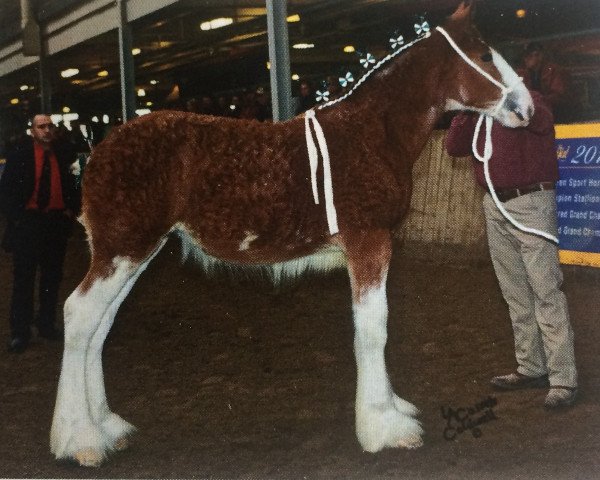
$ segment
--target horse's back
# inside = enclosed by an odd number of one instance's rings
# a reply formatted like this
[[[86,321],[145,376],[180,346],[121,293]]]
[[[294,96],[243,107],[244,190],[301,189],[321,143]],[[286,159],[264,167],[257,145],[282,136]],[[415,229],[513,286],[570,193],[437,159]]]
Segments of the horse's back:
[[[151,238],[165,234],[176,225],[183,226],[203,243],[217,247],[230,243],[236,249],[248,237],[256,237],[255,246],[266,242],[270,251],[274,243],[289,244],[307,238],[316,240],[324,229],[324,220],[312,201],[302,125],[299,121],[274,124],[165,111],[145,116],[116,128],[95,150],[88,166],[84,183],[83,208],[87,229],[102,229],[103,242],[122,241],[124,237]]]

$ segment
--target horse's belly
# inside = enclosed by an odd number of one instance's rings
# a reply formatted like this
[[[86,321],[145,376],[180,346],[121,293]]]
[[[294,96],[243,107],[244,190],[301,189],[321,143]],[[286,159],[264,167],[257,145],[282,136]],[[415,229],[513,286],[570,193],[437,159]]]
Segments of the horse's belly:
[[[337,246],[330,244],[315,246],[308,246],[283,249],[271,246],[253,248],[252,243],[257,239],[255,235],[250,234],[239,242],[223,242],[219,243],[201,240],[182,225],[178,225],[175,229],[182,241],[184,258],[191,258],[205,270],[208,274],[224,265],[234,269],[242,269],[247,268],[264,270],[276,284],[286,279],[294,279],[306,272],[326,272],[346,267],[346,258],[344,252]]]

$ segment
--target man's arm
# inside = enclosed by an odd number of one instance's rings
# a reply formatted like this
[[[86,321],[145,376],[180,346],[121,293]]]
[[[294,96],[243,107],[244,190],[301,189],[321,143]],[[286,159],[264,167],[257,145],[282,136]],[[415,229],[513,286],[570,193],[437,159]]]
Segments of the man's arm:
[[[475,129],[476,121],[476,117],[474,114],[465,112],[459,112],[453,119],[446,136],[445,143],[446,149],[449,155],[458,157],[462,157],[472,155],[472,141]]]

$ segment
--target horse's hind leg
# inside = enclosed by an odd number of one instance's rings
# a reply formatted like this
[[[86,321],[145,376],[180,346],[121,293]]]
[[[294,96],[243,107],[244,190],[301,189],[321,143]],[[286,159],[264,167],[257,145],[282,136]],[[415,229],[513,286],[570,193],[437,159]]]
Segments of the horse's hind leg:
[[[101,356],[102,346],[121,303],[147,264],[164,243],[163,239],[159,246],[143,260],[135,261],[129,258],[116,256],[106,260],[93,256],[90,268],[85,279],[65,302],[65,347],[51,434],[51,450],[57,458],[73,458],[82,465],[98,466],[109,451],[117,447],[120,441],[134,428],[109,410],[105,394]]]
[[[386,280],[391,254],[391,241],[389,232],[385,231],[363,232],[353,236],[341,236],[348,258],[348,265],[352,288],[355,331],[355,354],[357,367],[356,420],[357,437],[364,450],[374,452],[387,447],[415,448],[422,444],[421,438],[422,430],[418,422],[414,417],[418,412],[412,404],[401,399],[394,393],[386,371],[384,350],[387,339],[387,319],[388,313],[386,293]]]
[[[105,340],[112,326],[118,309],[145,268],[160,250],[166,241],[164,237],[150,256],[140,263],[131,262],[128,268],[132,273],[104,315],[89,344],[86,361],[86,382],[90,413],[95,424],[99,425],[112,448],[116,450],[122,450],[127,447],[129,434],[133,432],[135,428],[109,409],[105,391],[104,379],[102,363],[102,352]]]

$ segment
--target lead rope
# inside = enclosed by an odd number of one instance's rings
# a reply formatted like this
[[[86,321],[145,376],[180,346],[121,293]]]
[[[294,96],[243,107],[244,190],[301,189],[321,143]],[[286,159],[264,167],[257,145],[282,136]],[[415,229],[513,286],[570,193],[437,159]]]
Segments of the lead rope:
[[[315,111],[311,109],[305,113],[305,133],[311,173],[311,181],[313,196],[315,204],[319,204],[317,181],[318,153],[320,149],[323,162],[324,190],[326,213],[329,229],[331,235],[338,233],[337,215],[333,199],[333,191],[329,153],[324,133],[315,115]],[[492,124],[493,120],[491,116],[481,114],[476,125],[472,145],[475,158],[484,163],[484,175],[491,195],[497,207],[509,222],[522,231],[535,234],[550,240],[557,244],[560,243],[556,237],[546,232],[524,226],[518,222],[508,213],[499,200],[495,192],[489,173],[489,162],[493,150],[491,136]],[[466,55],[443,28],[439,26],[435,28],[443,35],[451,46],[464,61],[501,90],[502,96],[491,114],[495,115],[501,108],[509,93],[513,90],[514,86],[507,87],[483,70]],[[356,87],[381,65],[418,41],[431,36],[428,34],[414,41],[386,57],[381,61],[359,81],[352,90],[342,97],[320,106],[319,109],[332,105],[346,98],[355,91]],[[484,117],[486,121],[486,133],[483,157],[477,152],[476,143]],[[315,131],[319,149],[315,144],[310,126],[311,122]]]
[[[491,135],[493,120],[492,116],[496,114],[501,108],[509,93],[514,89],[514,85],[509,87],[499,82],[483,70],[466,55],[443,28],[439,26],[435,28],[446,38],[448,42],[464,61],[501,90],[502,96],[498,103],[490,115],[481,114],[477,122],[472,142],[472,150],[476,159],[484,164],[484,175],[488,189],[498,209],[511,224],[521,231],[534,234],[547,239],[557,244],[559,243],[558,238],[546,232],[533,228],[527,227],[515,220],[513,216],[506,210],[498,198],[492,183],[489,171],[489,161],[492,155],[493,149]],[[482,156],[477,149],[477,141],[484,118],[486,127],[484,151]]]
[[[486,183],[496,206],[508,221],[518,229],[524,232],[531,233],[545,238],[557,244],[557,246],[559,242],[558,238],[546,232],[533,228],[527,227],[515,220],[504,207],[498,198],[493,186],[489,170],[489,161],[492,155],[493,151],[491,136],[491,132],[493,123],[493,119],[489,116],[481,114],[477,122],[472,143],[472,150],[476,159],[483,163]],[[485,142],[483,156],[477,150],[477,141],[484,118],[485,118]]]

